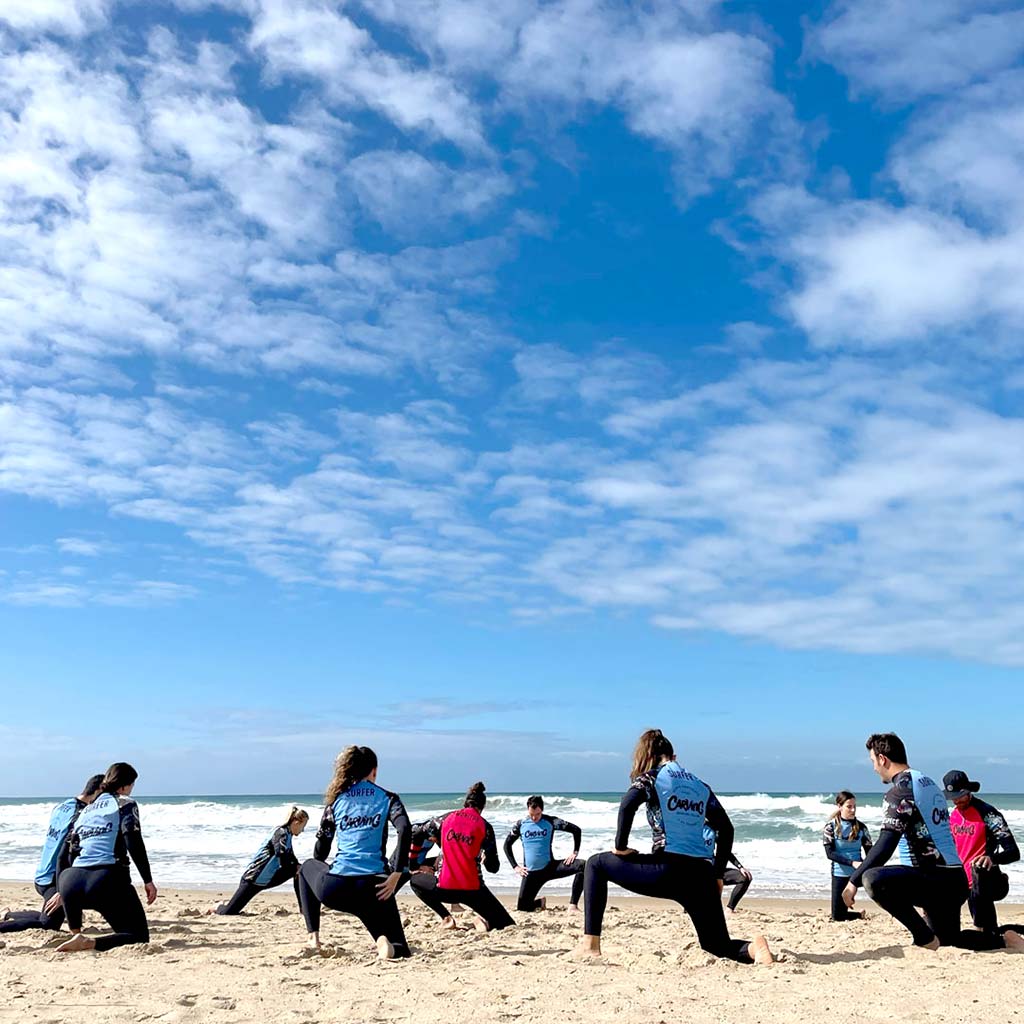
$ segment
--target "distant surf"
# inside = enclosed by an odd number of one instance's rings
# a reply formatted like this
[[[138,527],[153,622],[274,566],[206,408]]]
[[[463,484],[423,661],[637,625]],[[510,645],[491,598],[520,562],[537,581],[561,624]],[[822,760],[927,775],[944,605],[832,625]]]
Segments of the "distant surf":
[[[309,829],[294,842],[300,860],[311,856],[322,797],[308,794],[293,796],[148,797],[138,793],[143,828],[157,883],[177,887],[230,887],[275,826],[284,822],[292,802],[304,807],[312,814]],[[828,866],[821,843],[821,829],[834,808],[829,794],[738,793],[720,795],[736,828],[736,854],[755,876],[748,898],[774,896],[827,899],[828,895]],[[54,799],[7,799],[0,799],[0,879],[31,881]],[[576,822],[583,830],[582,856],[612,848],[620,792],[545,795],[546,812]],[[485,815],[494,827],[500,847],[511,826],[525,814],[525,794],[489,795]],[[460,807],[463,793],[408,794],[402,795],[413,821]],[[1024,794],[982,794],[1004,812],[1020,843],[1024,844]],[[863,798],[858,814],[876,837],[881,817],[879,796],[873,793],[870,800]],[[636,818],[631,843],[643,852],[650,849],[650,831],[642,808]],[[502,870],[488,881],[497,891],[515,891],[519,881],[502,857]],[[1024,903],[1024,868],[1018,864],[1006,868],[1011,880],[1010,899]],[[571,849],[571,838],[561,833],[556,840],[556,853],[567,854]],[[551,882],[546,891],[568,890],[568,882]]]

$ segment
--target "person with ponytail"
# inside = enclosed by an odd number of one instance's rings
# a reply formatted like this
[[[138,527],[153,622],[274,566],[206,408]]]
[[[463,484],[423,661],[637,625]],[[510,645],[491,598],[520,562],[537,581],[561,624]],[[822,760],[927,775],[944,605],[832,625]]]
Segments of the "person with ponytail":
[[[836,922],[860,919],[864,916],[862,912],[851,911],[845,904],[842,894],[848,881],[873,845],[868,829],[856,816],[857,805],[855,795],[848,791],[840,791],[835,798],[836,809],[825,826],[823,832],[823,844],[832,869],[831,890],[831,920]]]
[[[773,956],[763,935],[748,942],[730,939],[721,900],[723,878],[732,849],[735,828],[709,786],[678,764],[672,744],[659,729],[645,730],[637,742],[630,775],[632,784],[620,803],[614,850],[588,858],[584,879],[584,935],[575,953],[577,958],[600,957],[602,927],[610,882],[638,894],[677,901],[691,917],[701,948],[716,956],[747,964],[771,965]],[[645,804],[654,839],[652,854],[641,854],[628,845],[633,821],[641,804]],[[716,834],[712,849],[707,842],[708,828]]]
[[[130,797],[139,773],[129,764],[117,761],[106,770],[97,798],[81,812],[70,836],[70,865],[58,877],[59,900],[63,903],[72,938],[56,949],[62,953],[90,950],[103,951],[125,945],[149,942],[149,931],[145,911],[132,883],[129,860],[134,864],[143,881],[149,906],[157,899],[158,891],[154,883],[142,834],[137,803]],[[93,939],[82,934],[83,911],[88,909],[98,912],[112,929],[112,933]]]
[[[292,848],[293,838],[301,834],[308,823],[309,814],[304,810],[292,805],[287,821],[275,830],[271,836],[261,847],[243,873],[236,892],[226,904],[220,904],[213,913],[232,916],[240,913],[257,894],[292,880],[297,902],[299,898],[298,876],[299,864]]]
[[[492,875],[499,870],[500,863],[493,827],[481,816],[487,800],[483,782],[476,782],[467,791],[463,808],[442,816],[432,822],[431,831],[440,838],[440,865],[436,874],[423,873],[412,875],[411,886],[416,895],[439,916],[443,928],[454,929],[458,926],[446,904],[462,904],[476,913],[474,927],[481,932],[503,929],[515,923],[506,909],[484,883],[480,864]]]
[[[400,796],[377,786],[378,760],[373,750],[364,746],[348,746],[337,757],[332,778],[325,793],[325,807],[316,838],[313,859],[304,862],[298,876],[299,899],[312,949],[321,950],[320,931],[321,906],[356,915],[375,941],[380,959],[405,958],[410,954],[394,894],[408,864],[411,825]],[[397,857],[391,870],[385,857],[389,821],[397,832]],[[336,858],[329,866],[326,861],[337,836]]]

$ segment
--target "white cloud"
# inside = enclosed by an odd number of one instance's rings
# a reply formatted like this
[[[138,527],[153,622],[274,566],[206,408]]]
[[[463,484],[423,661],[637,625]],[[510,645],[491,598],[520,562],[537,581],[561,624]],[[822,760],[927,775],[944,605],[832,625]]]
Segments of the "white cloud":
[[[99,28],[104,24],[113,5],[113,0],[5,0],[0,12],[0,27],[5,23],[18,32],[29,33],[48,32],[71,37],[79,37]]]
[[[1024,12],[1011,0],[930,0],[926,3],[908,3],[901,0],[834,0],[820,24],[812,27],[808,40],[810,54],[839,66],[858,90],[878,93],[889,102],[903,105],[923,96],[945,93],[969,84],[1015,63],[1024,51]]]

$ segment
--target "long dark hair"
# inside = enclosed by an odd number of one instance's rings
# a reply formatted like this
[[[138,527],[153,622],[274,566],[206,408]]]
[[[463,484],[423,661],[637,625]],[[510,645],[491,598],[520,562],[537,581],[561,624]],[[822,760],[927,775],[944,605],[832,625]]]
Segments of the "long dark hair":
[[[123,762],[117,762],[110,765],[103,777],[100,789],[101,793],[115,794],[117,790],[135,783],[138,777],[138,773],[131,764]]]
[[[485,786],[482,781],[477,781],[468,788],[464,801],[464,807],[469,808],[473,808],[482,811],[486,805],[486,799]]]
[[[356,783],[365,779],[378,767],[378,759],[374,751],[369,747],[352,745],[343,749],[335,760],[334,773],[325,793],[325,804],[333,804],[339,795]]]
[[[830,819],[836,832],[837,836],[840,835],[841,823],[841,815],[842,805],[850,799],[856,800],[856,795],[849,791],[839,791],[835,797],[836,810],[833,813]],[[850,839],[858,838],[863,824],[855,816],[851,824]]]
[[[633,782],[640,776],[658,765],[665,756],[672,760],[675,756],[673,746],[660,729],[648,729],[640,737],[634,751],[630,777]]]

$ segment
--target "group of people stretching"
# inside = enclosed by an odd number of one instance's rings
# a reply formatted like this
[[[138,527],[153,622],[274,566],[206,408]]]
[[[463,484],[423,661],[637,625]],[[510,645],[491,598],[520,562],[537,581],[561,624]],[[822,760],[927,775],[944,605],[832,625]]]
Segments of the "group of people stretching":
[[[450,907],[469,907],[475,929],[485,932],[515,925],[513,918],[484,882],[483,871],[498,872],[499,860],[494,830],[483,816],[487,797],[482,781],[470,786],[461,808],[413,825],[399,796],[377,785],[378,760],[369,747],[349,746],[337,757],[311,859],[299,865],[291,841],[307,826],[309,815],[295,806],[245,870],[237,891],[216,913],[236,915],[260,892],[292,880],[312,951],[321,951],[320,924],[322,906],[359,917],[384,960],[411,955],[394,894],[406,883],[449,929],[458,927]],[[503,849],[522,880],[516,909],[527,913],[546,906],[539,890],[551,879],[572,877],[571,908],[583,901],[584,934],[575,952],[581,958],[599,956],[609,883],[639,894],[678,902],[691,918],[701,947],[713,955],[748,964],[771,964],[774,958],[764,935],[737,941],[729,933],[720,897],[728,879],[744,892],[751,876],[733,856],[734,827],[708,784],[681,766],[670,741],[659,729],[643,732],[634,751],[630,787],[621,800],[613,850],[580,860],[581,829],[545,812],[542,796],[529,797],[526,816],[510,832]],[[854,794],[843,791],[822,838],[833,867],[832,919],[849,920],[860,888],[909,930],[917,946],[1024,950],[1024,939],[1016,926],[998,927],[994,905],[1009,889],[999,865],[1019,859],[1019,851],[1002,814],[975,796],[979,787],[960,771],[946,774],[943,788],[910,766],[900,737],[888,733],[871,735],[866,744],[874,770],[888,786],[880,835],[875,843],[857,816]],[[103,950],[149,940],[145,911],[130,878],[129,859],[141,874],[149,905],[157,898],[132,791],[138,773],[128,764],[118,762],[54,810],[35,881],[43,911],[8,913],[0,920],[0,932],[39,928],[59,930],[65,917],[72,935],[57,951]],[[629,845],[633,822],[643,804],[653,836],[652,852],[644,855]],[[82,934],[83,910],[103,915],[112,932],[93,938]],[[573,836],[573,852],[561,860],[553,852],[553,835],[560,830]],[[978,930],[960,930],[960,908],[967,901]],[[386,859],[389,827],[397,833],[394,853]],[[513,856],[516,840],[522,844],[523,864]],[[887,863],[898,850],[900,865]],[[948,813],[947,795],[957,808]]]

